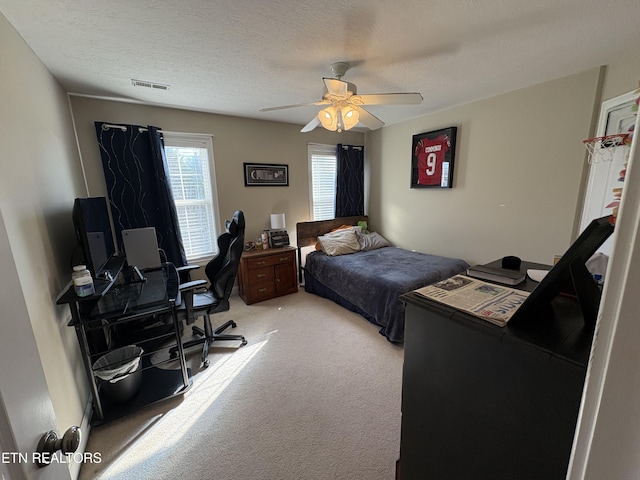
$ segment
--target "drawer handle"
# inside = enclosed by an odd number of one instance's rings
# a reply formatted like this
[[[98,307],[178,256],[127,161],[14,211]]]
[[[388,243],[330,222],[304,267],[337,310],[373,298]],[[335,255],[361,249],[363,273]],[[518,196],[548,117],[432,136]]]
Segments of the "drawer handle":
[[[258,291],[260,293],[267,291],[267,288],[259,288]]]
[[[257,274],[256,277],[257,278],[263,278],[267,276],[266,274],[262,273],[261,274]]]
[[[280,257],[279,261],[284,262],[284,261],[288,261],[288,257]]]
[[[266,264],[266,261],[258,261],[257,260],[256,265],[262,265]]]

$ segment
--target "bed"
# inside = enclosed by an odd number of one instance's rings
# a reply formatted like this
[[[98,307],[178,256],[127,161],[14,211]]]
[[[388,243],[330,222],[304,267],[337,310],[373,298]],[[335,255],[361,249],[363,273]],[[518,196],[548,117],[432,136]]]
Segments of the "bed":
[[[345,225],[356,225],[360,221],[369,222],[366,216],[336,218],[331,220],[297,223],[297,236],[299,275],[300,279],[304,278],[305,291],[327,298],[361,315],[380,328],[380,333],[393,343],[402,343],[404,339],[404,305],[399,299],[399,295],[462,272],[469,266],[464,260],[444,257],[407,250],[392,246],[377,245],[347,254],[329,255],[323,251],[306,248],[315,246],[319,237],[324,238],[325,234]],[[312,250],[303,259],[302,250]]]

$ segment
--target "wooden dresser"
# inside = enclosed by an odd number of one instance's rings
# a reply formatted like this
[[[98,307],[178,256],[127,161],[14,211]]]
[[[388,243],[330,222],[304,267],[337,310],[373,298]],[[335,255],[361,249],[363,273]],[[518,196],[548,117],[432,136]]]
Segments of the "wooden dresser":
[[[273,248],[265,250],[255,250],[243,253],[238,270],[238,281],[239,295],[247,305],[273,298],[297,292],[298,288],[296,273],[296,248],[291,246],[280,248]]]

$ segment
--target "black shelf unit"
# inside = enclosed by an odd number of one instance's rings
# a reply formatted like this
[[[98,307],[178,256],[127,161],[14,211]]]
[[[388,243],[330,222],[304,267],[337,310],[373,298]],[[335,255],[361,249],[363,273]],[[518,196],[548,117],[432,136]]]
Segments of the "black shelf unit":
[[[125,404],[112,401],[109,397],[103,396],[101,400],[103,412],[103,418],[92,418],[92,425],[98,425],[109,422],[145,407],[167,399],[181,395],[187,390],[190,384],[185,387],[181,372],[178,370],[166,370],[152,366],[146,366],[143,360],[142,378],[139,393]],[[188,375],[191,376],[191,370],[187,368]]]
[[[87,297],[78,297],[71,286],[58,297],[57,304],[68,304],[73,318],[67,324],[75,329],[91,391],[94,410],[92,420],[93,425],[105,423],[133,412],[151,404],[183,394],[191,385],[191,370],[187,368],[181,341],[181,325],[176,315],[175,308],[178,297],[177,284],[177,273],[173,265],[167,264],[153,272],[148,272],[145,284],[129,282],[126,278],[124,258],[111,264],[111,280],[97,280],[95,294]],[[96,379],[93,364],[100,357],[117,348],[132,344],[143,347],[140,390],[134,397],[125,402],[115,402],[101,391],[101,381]],[[153,363],[152,357],[165,350],[167,359]],[[169,358],[168,350],[172,347],[177,347],[177,357]],[[161,368],[171,362],[178,363],[179,369]],[[162,298],[158,299],[158,292],[163,292]]]

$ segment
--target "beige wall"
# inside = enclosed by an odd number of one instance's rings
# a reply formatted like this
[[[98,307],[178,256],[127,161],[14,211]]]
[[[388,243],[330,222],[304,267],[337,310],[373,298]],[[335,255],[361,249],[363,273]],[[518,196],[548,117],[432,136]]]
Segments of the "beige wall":
[[[25,299],[16,298],[15,302],[25,302],[29,318],[15,318],[8,314],[8,306],[2,306],[3,312],[0,316],[4,341],[16,322],[30,321],[38,348],[32,355],[39,354],[60,429],[64,430],[72,425],[80,425],[88,393],[87,385],[74,330],[66,325],[70,317],[69,308],[55,305],[56,297],[70,278],[69,261],[74,243],[71,211],[74,197],[85,194],[67,97],[64,91],[2,15],[0,15],[0,81],[2,88],[0,106],[0,207],[18,277],[3,274],[1,282],[19,283]],[[36,375],[16,378],[13,386],[3,384],[2,388],[18,388],[19,384],[34,379]],[[27,349],[31,344],[25,339],[18,337],[10,340]],[[25,405],[35,406],[34,399],[24,398]],[[39,412],[28,410],[27,415],[37,416]],[[3,364],[0,368],[11,369],[11,365]]]
[[[95,121],[157,126],[166,131],[209,134],[213,136],[215,169],[219,199],[219,211],[222,219],[229,219],[235,210],[240,209],[244,211],[247,222],[246,240],[255,240],[261,231],[269,227],[269,214],[274,213],[285,213],[287,226],[292,243],[295,243],[295,223],[310,220],[307,143],[335,144],[339,143],[364,145],[364,134],[352,131],[339,134],[319,128],[307,134],[300,133],[300,125],[278,123],[166,108],[77,97],[70,97],[75,121],[80,149],[90,195],[106,195],[102,166],[94,126]],[[243,162],[289,164],[289,187],[244,187]]]
[[[586,167],[585,152],[581,140],[589,136],[594,106],[600,103],[598,87],[600,68],[436,113],[367,134],[371,198],[369,205],[371,220],[393,244],[407,248],[446,256],[461,257],[471,263],[484,263],[506,255],[516,255],[531,261],[551,263],[554,255],[563,253],[573,239],[576,213],[580,211],[583,178]],[[409,189],[412,135],[452,126],[458,126],[458,134],[454,174],[454,189]]]
[[[618,59],[610,63],[607,67],[607,71],[603,85],[602,99],[604,101],[637,89],[640,83],[640,51],[637,47],[630,50]]]
[[[156,125],[168,131],[212,134],[221,216],[227,219],[235,209],[243,209],[248,219],[247,238],[252,239],[268,226],[269,213],[284,212],[293,244],[295,222],[309,220],[307,142],[361,144],[366,136],[367,179],[367,208],[373,226],[384,234],[396,245],[427,252],[464,258],[470,262],[484,262],[510,254],[541,262],[550,262],[555,254],[562,253],[576,234],[576,215],[580,209],[586,165],[581,139],[589,137],[594,108],[599,106],[599,68],[579,74],[433,114],[366,134],[347,132],[339,141],[336,134],[319,129],[307,135],[300,134],[297,126],[173,109],[77,97],[70,98],[90,195],[105,195],[101,162],[95,138],[94,121]],[[459,127],[454,186],[451,190],[409,189],[411,138],[414,134],[454,125]],[[290,166],[290,187],[244,188],[241,164],[246,161],[286,163]],[[508,235],[496,234],[507,229]]]

